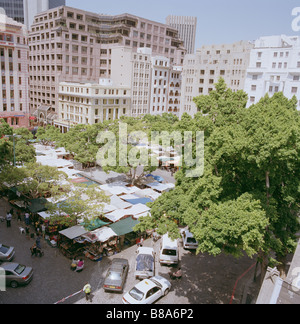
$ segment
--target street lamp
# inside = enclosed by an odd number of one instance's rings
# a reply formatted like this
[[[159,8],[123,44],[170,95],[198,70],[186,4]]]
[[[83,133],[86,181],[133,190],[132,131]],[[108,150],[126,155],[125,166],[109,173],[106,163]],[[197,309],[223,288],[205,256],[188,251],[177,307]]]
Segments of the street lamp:
[[[13,140],[13,144],[14,160],[14,167],[16,167],[16,160],[15,145],[15,138],[21,138],[21,135],[18,135],[15,134],[11,135],[5,135],[6,138],[11,138],[12,136]]]

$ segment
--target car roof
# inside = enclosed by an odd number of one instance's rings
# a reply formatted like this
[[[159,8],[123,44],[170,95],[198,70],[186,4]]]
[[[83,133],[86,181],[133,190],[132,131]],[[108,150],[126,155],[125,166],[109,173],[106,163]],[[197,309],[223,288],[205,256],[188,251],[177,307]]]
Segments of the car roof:
[[[17,263],[6,262],[6,263],[1,264],[1,268],[3,268],[5,270],[14,270],[20,265]]]
[[[156,286],[156,284],[152,281],[148,279],[144,279],[144,280],[135,285],[135,287],[139,290],[143,292],[145,292],[150,291],[148,290]]]
[[[149,247],[139,247],[137,251],[139,255],[140,254],[151,254],[151,256],[154,252],[154,249]]]
[[[115,259],[113,259],[112,262],[113,265],[119,264],[124,265],[124,264],[128,264],[128,260],[127,259],[117,258]]]
[[[192,233],[187,230],[184,232],[186,233],[186,237],[194,237]]]

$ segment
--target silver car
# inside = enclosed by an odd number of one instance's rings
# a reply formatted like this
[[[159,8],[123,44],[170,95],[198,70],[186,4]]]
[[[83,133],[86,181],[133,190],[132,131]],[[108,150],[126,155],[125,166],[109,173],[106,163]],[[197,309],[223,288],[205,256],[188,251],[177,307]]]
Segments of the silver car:
[[[10,247],[0,243],[0,261],[5,262],[10,262],[13,258],[15,254],[15,251],[13,247]]]
[[[123,291],[126,280],[128,274],[129,266],[128,260],[124,259],[117,258],[113,260],[111,265],[107,273],[104,283],[103,287],[106,292],[121,292]]]
[[[8,263],[8,262],[1,265],[0,280],[3,280],[2,276],[4,275],[6,277],[4,279],[6,282],[6,286],[9,286],[13,288],[16,288],[21,285],[26,285],[32,280],[33,274],[33,269],[17,263]]]

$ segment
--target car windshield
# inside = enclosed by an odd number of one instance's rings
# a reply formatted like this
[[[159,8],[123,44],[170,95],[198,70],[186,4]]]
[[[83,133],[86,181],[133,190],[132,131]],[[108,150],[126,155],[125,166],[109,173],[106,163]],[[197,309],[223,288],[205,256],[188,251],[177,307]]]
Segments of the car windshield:
[[[129,295],[138,301],[141,301],[143,299],[144,295],[144,293],[139,290],[135,287],[129,292]]]
[[[187,243],[191,243],[196,244],[197,243],[196,239],[192,237],[188,237],[187,239]]]
[[[164,249],[162,252],[162,254],[170,256],[176,256],[177,254],[176,250],[170,249]]]
[[[0,252],[4,254],[5,254],[9,251],[9,247],[4,245],[0,245]]]
[[[22,265],[18,265],[15,269],[14,271],[19,275],[25,270],[26,266]]]
[[[136,270],[139,271],[153,271],[154,265],[154,260],[153,256],[149,255],[146,255],[142,254],[137,256],[137,263]]]
[[[110,271],[108,274],[108,279],[113,280],[121,280],[121,273],[119,272],[114,271]]]

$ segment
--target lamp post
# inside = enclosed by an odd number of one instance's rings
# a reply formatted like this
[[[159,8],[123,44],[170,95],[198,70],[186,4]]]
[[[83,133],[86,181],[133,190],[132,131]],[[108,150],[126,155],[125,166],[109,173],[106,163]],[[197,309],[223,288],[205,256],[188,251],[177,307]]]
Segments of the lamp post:
[[[15,138],[21,138],[21,135],[18,135],[15,134],[11,135],[5,135],[6,138],[8,138],[12,137],[13,139],[13,146],[14,162],[14,167],[16,167],[16,159],[15,144]]]

